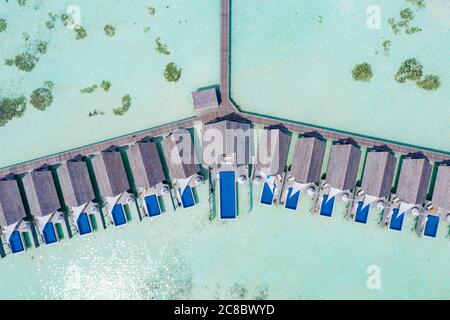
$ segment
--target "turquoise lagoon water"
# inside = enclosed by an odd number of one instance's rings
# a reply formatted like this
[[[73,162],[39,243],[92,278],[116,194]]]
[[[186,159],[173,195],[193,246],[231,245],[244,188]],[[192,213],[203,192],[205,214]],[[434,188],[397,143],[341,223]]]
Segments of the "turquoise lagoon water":
[[[371,223],[366,226],[352,224],[344,219],[342,206],[337,206],[333,220],[310,215],[311,200],[303,197],[296,213],[277,207],[258,206],[259,189],[255,187],[249,202],[247,186],[239,187],[239,219],[223,222],[216,219],[210,223],[207,185],[198,187],[199,205],[193,209],[173,211],[168,200],[164,200],[167,211],[157,219],[139,222],[134,211],[134,221],[120,229],[109,228],[83,238],[75,236],[54,246],[31,249],[21,256],[9,256],[0,261],[0,298],[17,299],[222,299],[226,298],[271,299],[329,299],[344,298],[393,299],[424,298],[449,299],[447,266],[450,259],[449,241],[445,238],[446,226],[442,224],[439,239],[419,239],[411,232],[412,222],[407,221],[403,232],[397,233],[376,227],[376,212],[372,212]],[[189,93],[193,88],[218,81],[218,2],[169,2],[177,19],[168,13],[163,14],[167,2],[153,1],[139,5],[137,26],[126,28],[130,21],[130,7],[121,2],[119,7],[107,9],[114,18],[97,21],[102,16],[100,6],[92,13],[86,13],[88,38],[79,43],[66,38],[72,33],[65,29],[54,31],[63,42],[50,42],[59,44],[53,60],[55,76],[55,103],[44,114],[29,108],[26,117],[13,121],[0,130],[2,144],[8,146],[10,152],[2,154],[2,163],[8,164],[132,131],[191,115]],[[102,28],[106,22],[117,26],[117,38],[123,31],[127,33],[115,49],[120,49],[124,40],[131,52],[106,52],[114,56],[114,68],[99,58],[91,64],[85,51],[101,53],[97,48],[110,47],[103,42],[115,41],[119,38],[103,39]],[[117,104],[124,92],[130,92],[135,100],[128,114],[123,118],[114,117],[109,113],[103,117],[89,118],[85,115],[93,108],[111,110],[105,105]],[[161,70],[168,59],[176,61],[184,69],[182,80],[174,86],[163,82]],[[14,80],[2,79],[2,83],[10,83],[13,91],[15,82],[31,90],[49,78],[41,71],[32,73],[33,81],[24,76]],[[109,94],[98,92],[90,96],[79,96],[79,89],[104,79],[111,80],[114,86]],[[155,35],[161,35],[163,42],[167,42],[174,55],[167,59],[153,52]],[[60,50],[64,50],[67,40],[72,49],[60,55],[62,59],[75,59],[85,67],[60,70],[64,64],[57,63]],[[370,266],[378,266],[380,273],[381,289],[369,290],[367,284]],[[179,27],[173,21],[189,15],[197,23]],[[250,18],[242,2],[234,1],[234,19],[240,19],[236,8],[243,7],[242,17]],[[158,8],[156,17],[146,17],[145,7],[153,4]],[[94,24],[98,35],[88,44],[81,44],[92,36]],[[143,35],[142,28],[148,24],[153,27],[149,35]],[[283,116],[284,108],[274,107],[272,114]],[[67,53],[80,46],[84,46],[69,58]],[[163,20],[156,31],[158,12]],[[53,50],[51,45],[45,59],[50,59]],[[54,137],[47,135],[53,128],[57,131]],[[3,2],[0,8],[12,8],[11,2],[5,6]],[[186,38],[170,31],[182,31]],[[380,126],[376,135],[380,135],[385,131]],[[24,145],[24,132],[30,135]],[[244,101],[245,109],[253,107]],[[140,85],[146,78],[144,91]],[[23,9],[37,15],[38,11]],[[272,19],[267,12],[267,24]],[[171,108],[171,112],[156,112]],[[16,20],[11,12],[9,20]],[[83,74],[94,75],[84,79]]]
[[[421,27],[423,32],[413,35],[394,35],[388,23],[390,16],[399,19],[399,10],[412,6],[404,0],[393,1],[385,0],[334,0],[314,1],[300,0],[244,1],[234,0],[232,10],[232,97],[243,110],[297,121],[445,151],[450,152],[450,63],[449,54],[450,32],[450,3],[446,0],[427,0],[427,9],[416,12],[413,8],[415,19],[412,24]],[[424,65],[424,73],[438,74],[443,85],[437,92],[428,92],[418,88],[414,83],[400,85],[393,79],[402,61],[414,57]],[[356,63],[367,62],[372,66],[374,77],[369,83],[357,83],[352,79],[351,72]],[[370,5],[376,5],[380,8],[382,25],[380,30],[368,30],[366,22],[369,15],[365,12]],[[389,57],[385,56],[382,44],[384,39],[393,41]]]
[[[26,113],[22,118],[13,120],[0,129],[0,142],[5,151],[0,158],[0,168],[9,165],[85,145],[185,118],[194,115],[190,93],[200,87],[219,83],[219,23],[220,7],[213,1],[191,0],[165,1],[121,0],[112,2],[107,0],[48,1],[29,0],[23,8],[14,1],[0,1],[0,18],[4,18],[8,24],[7,30],[0,35],[0,96],[29,95],[45,81],[54,81],[54,103],[43,113],[29,105]],[[30,74],[4,65],[3,60],[14,56],[26,50],[29,45],[23,38],[22,32],[30,35],[29,43],[39,40],[48,41],[48,50]],[[49,12],[59,15],[65,13],[69,5],[78,5],[81,15],[81,25],[87,30],[87,38],[76,41],[74,31],[67,28],[58,20],[55,29],[49,31],[45,25]],[[176,83],[168,83],[163,76],[165,64],[174,61],[182,70],[182,78]],[[122,97],[129,93],[133,103],[127,114],[121,117],[113,115],[112,109],[120,106]],[[92,94],[81,94],[79,90],[98,83],[104,80],[110,81],[113,85],[108,93],[100,89]],[[169,57],[155,52],[155,40],[161,36],[161,42],[167,45],[170,52]],[[116,27],[115,37],[107,37],[103,30],[106,23]],[[89,113],[96,109],[107,113],[103,116],[89,117]],[[149,5],[157,9],[154,17],[147,14]],[[150,27],[149,32],[143,32],[146,27]]]

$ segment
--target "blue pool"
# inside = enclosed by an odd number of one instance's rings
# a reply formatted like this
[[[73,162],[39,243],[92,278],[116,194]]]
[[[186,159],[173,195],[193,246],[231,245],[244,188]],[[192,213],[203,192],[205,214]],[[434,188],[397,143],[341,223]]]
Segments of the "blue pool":
[[[13,254],[23,252],[25,249],[19,231],[13,231],[9,239],[9,244],[11,251]]]
[[[332,197],[332,198],[328,200],[328,195],[324,195],[323,197],[321,206],[320,211],[320,215],[328,217],[331,217],[332,215],[335,199],[335,197]]]
[[[285,208],[292,210],[296,210],[297,208],[300,195],[300,191],[293,193],[293,188],[289,188],[288,191],[287,197],[286,199]]]
[[[55,228],[53,223],[52,222],[48,222],[45,226],[42,232],[44,239],[45,244],[47,244],[47,245],[56,243],[58,241]]]
[[[92,232],[92,227],[91,229],[89,218],[87,214],[88,213],[83,212],[78,216],[77,223],[77,227],[80,235],[84,235],[89,234]]]
[[[402,228],[404,217],[405,216],[404,212],[399,214],[399,209],[397,208],[396,207],[393,211],[390,222],[389,228],[393,230],[400,231],[402,230]]]
[[[121,226],[127,223],[123,207],[121,204],[117,204],[113,207],[112,214],[113,222],[115,226]]]
[[[149,217],[153,217],[158,216],[162,213],[161,212],[157,196],[155,195],[145,196],[145,202],[147,210]]]
[[[439,223],[439,217],[431,215],[429,215],[425,226],[424,235],[426,236],[435,238],[436,237]]]
[[[273,204],[274,194],[274,187],[273,189],[266,183],[265,183],[262,190],[260,201],[260,203],[265,205],[269,205],[269,206]]]
[[[221,172],[219,176],[220,192],[220,219],[235,219],[237,215],[236,200],[236,191],[235,172]]]
[[[360,201],[359,200],[357,210],[355,216],[355,222],[365,224],[367,223],[368,216],[370,208],[370,206],[368,203],[367,205],[363,207],[364,202]]]
[[[195,206],[195,201],[194,199],[192,190],[190,186],[186,186],[184,190],[182,192],[180,188],[179,191],[181,195],[181,200],[183,208],[189,208]]]

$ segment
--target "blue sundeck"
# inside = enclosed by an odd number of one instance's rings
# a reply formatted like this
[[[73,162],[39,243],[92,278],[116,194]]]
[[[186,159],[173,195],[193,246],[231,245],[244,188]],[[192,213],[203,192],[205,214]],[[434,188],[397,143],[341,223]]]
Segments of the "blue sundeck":
[[[232,172],[221,172],[219,177],[220,185],[220,215],[221,219],[232,219],[236,218],[237,214],[236,201],[236,190],[235,173],[231,171]]]
[[[271,206],[273,203],[274,197],[274,193],[275,187],[271,188],[268,183],[264,183],[264,184],[261,195],[260,202],[262,204]]]
[[[121,226],[127,223],[127,222],[123,207],[121,204],[117,204],[113,206],[112,214],[113,222],[115,226]]]
[[[332,198],[328,200],[328,195],[324,195],[323,197],[321,206],[320,211],[320,215],[328,217],[331,217],[332,215],[335,199],[335,197],[332,197]]]
[[[370,204],[367,204],[365,207],[363,201],[359,201],[355,216],[355,222],[365,224],[367,223],[369,211],[370,209]]]
[[[9,245],[12,253],[14,254],[26,251],[19,231],[13,231],[9,239]]]
[[[294,193],[293,192],[294,189],[293,188],[289,188],[285,204],[285,208],[292,210],[296,210],[297,208],[300,194],[300,190]]]
[[[425,226],[424,233],[425,236],[436,238],[439,222],[439,217],[437,216],[432,215],[428,215],[428,218]]]
[[[153,217],[158,216],[162,213],[161,212],[157,196],[155,195],[150,195],[145,197],[145,201],[147,210],[149,217]]]
[[[181,195],[181,200],[183,208],[189,208],[195,206],[195,202],[192,190],[190,186],[186,186],[184,190],[182,192],[180,188],[179,191]]]
[[[400,213],[398,208],[394,208],[393,211],[390,222],[389,228],[393,230],[400,231],[402,230],[402,228],[404,217],[405,216],[404,212]]]
[[[52,222],[48,222],[45,226],[42,232],[45,244],[47,244],[47,245],[56,243],[58,240],[56,233],[56,231],[53,223]]]
[[[92,229],[90,223],[87,213],[83,212],[78,216],[77,221],[77,227],[80,235],[84,235],[92,233]]]

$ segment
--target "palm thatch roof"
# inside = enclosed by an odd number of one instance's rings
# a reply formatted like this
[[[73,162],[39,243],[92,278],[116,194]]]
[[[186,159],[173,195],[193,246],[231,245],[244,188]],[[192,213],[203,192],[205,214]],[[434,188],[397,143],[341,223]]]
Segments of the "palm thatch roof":
[[[260,138],[258,144],[258,148],[256,169],[270,176],[275,176],[284,173],[291,140],[291,135],[285,130],[278,128],[266,128],[260,132]]]
[[[78,207],[88,203],[94,200],[95,196],[89,175],[87,164],[80,158],[76,158],[66,162],[56,169],[64,198],[65,204],[70,207]]]
[[[428,159],[424,157],[408,156],[403,159],[396,193],[400,200],[406,203],[413,204],[421,204],[425,202],[432,169]]]
[[[291,167],[291,173],[297,182],[306,184],[307,183],[316,183],[320,181],[320,177],[326,146],[326,144],[322,137],[311,135],[305,135],[297,140],[295,147],[292,166]]]
[[[438,167],[437,174],[435,182],[433,194],[432,201],[433,206],[444,209],[445,211],[450,212],[450,163],[448,164],[442,164]]]
[[[165,177],[161,161],[159,157],[158,151],[156,143],[147,140],[138,142],[130,147],[127,151],[129,161],[133,174],[135,185],[138,188],[150,188],[155,186],[164,181]]]
[[[92,158],[92,163],[96,179],[100,193],[103,197],[114,197],[130,190],[129,182],[126,173],[121,155],[119,150],[115,148],[111,148],[101,152],[100,154],[96,155]]]
[[[340,190],[349,190],[354,188],[356,181],[360,160],[361,152],[355,143],[351,143],[347,140],[338,143],[332,146],[331,153],[327,169],[326,180],[331,186]]]
[[[17,182],[14,178],[2,178],[0,181],[0,226],[7,226],[12,225],[16,223],[26,217],[26,213],[24,207],[20,193]]]
[[[369,195],[381,198],[390,196],[396,165],[396,159],[394,153],[391,151],[380,151],[374,150],[369,152],[368,151],[364,170],[361,188]]]
[[[192,137],[188,131],[184,129],[180,129],[173,132],[167,137],[162,142],[163,151],[170,174],[173,179],[186,179],[198,173],[200,170],[192,141]]]
[[[216,166],[228,161],[235,165],[245,165],[250,163],[251,151],[251,122],[243,118],[236,114],[232,113],[224,117],[218,118],[208,123],[203,126],[202,139],[203,163],[210,166]]]

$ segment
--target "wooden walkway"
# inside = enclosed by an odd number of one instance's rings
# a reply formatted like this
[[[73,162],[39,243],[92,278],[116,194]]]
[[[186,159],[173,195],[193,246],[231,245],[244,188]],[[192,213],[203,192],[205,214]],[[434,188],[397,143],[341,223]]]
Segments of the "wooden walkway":
[[[230,23],[231,19],[230,4],[230,0],[221,0],[220,57],[220,65],[221,69],[220,82],[220,86],[222,101],[218,111],[200,117],[196,117],[156,127],[109,140],[78,148],[57,154],[22,163],[6,168],[0,169],[0,177],[10,174],[18,174],[31,171],[47,164],[57,164],[68,160],[80,155],[88,155],[97,153],[111,146],[122,146],[134,143],[146,137],[154,137],[165,136],[176,129],[193,127],[196,121],[206,122],[233,112],[237,113],[242,117],[246,118],[256,124],[266,126],[275,125],[280,123],[284,125],[293,132],[301,133],[317,131],[327,139],[334,140],[347,138],[350,136],[345,134],[331,130],[322,129],[311,126],[298,124],[288,120],[276,120],[265,116],[250,114],[240,110],[236,107],[230,99]],[[410,147],[395,143],[387,143],[381,140],[349,135],[362,146],[388,145],[394,151],[403,154],[421,151],[431,160],[440,161],[450,159],[450,152],[439,152]]]

